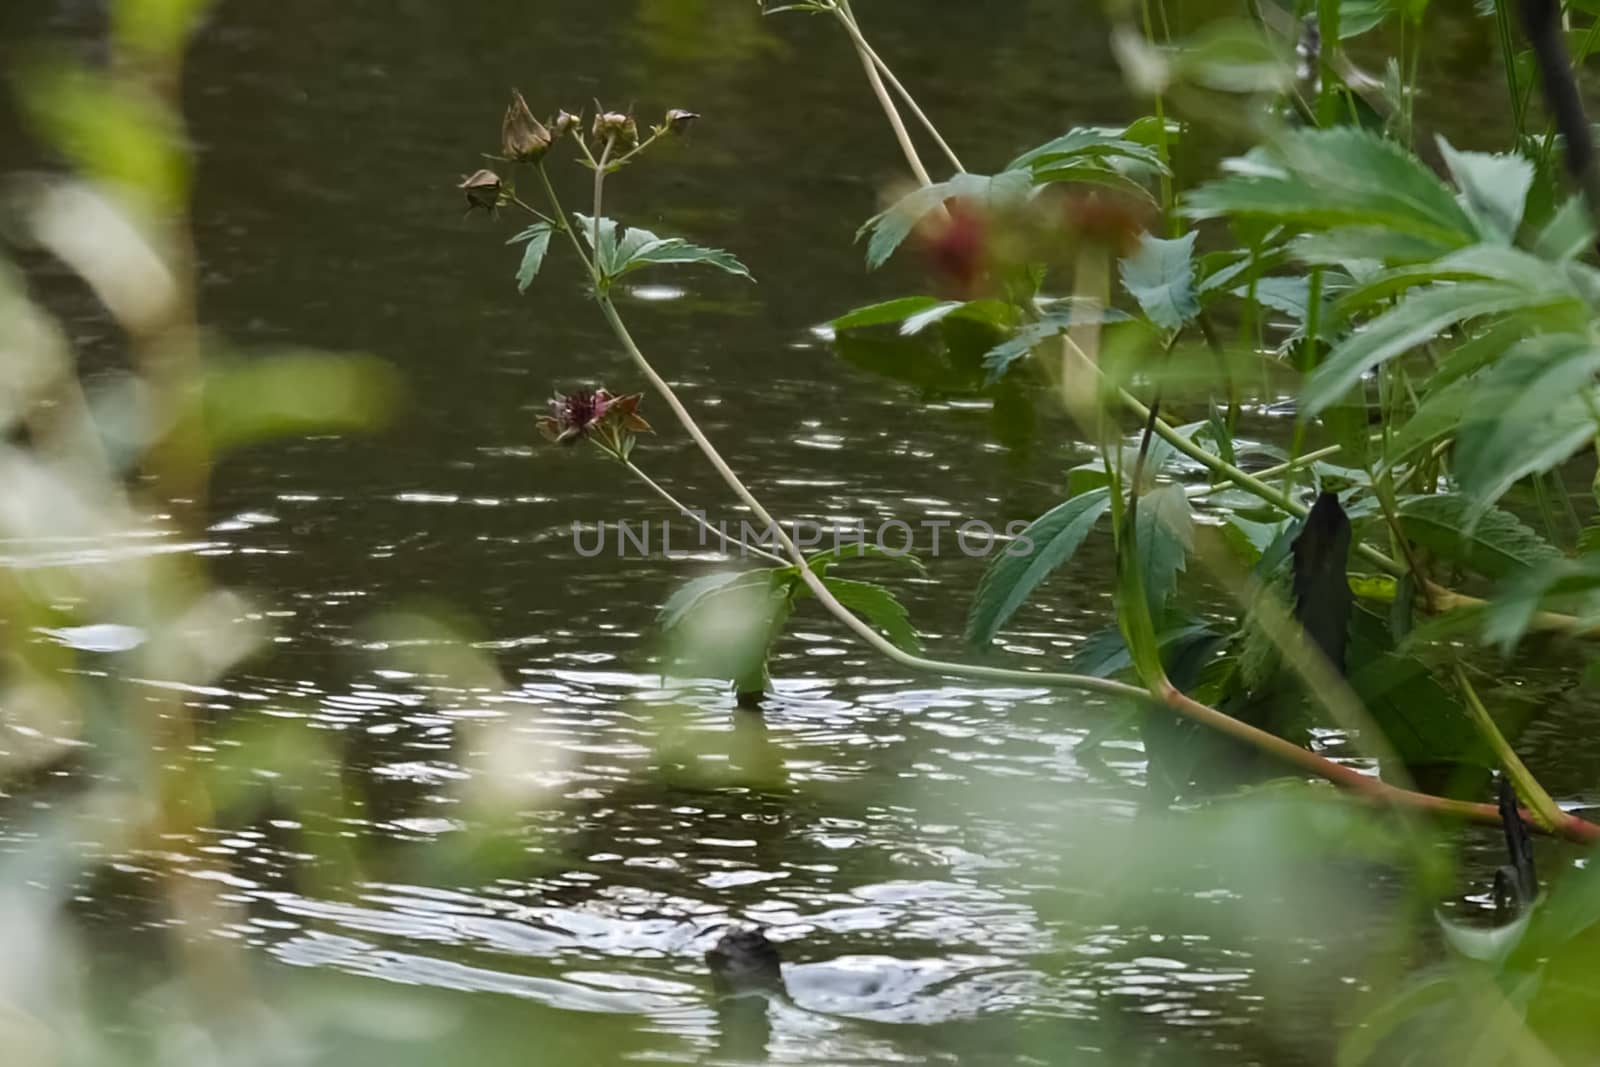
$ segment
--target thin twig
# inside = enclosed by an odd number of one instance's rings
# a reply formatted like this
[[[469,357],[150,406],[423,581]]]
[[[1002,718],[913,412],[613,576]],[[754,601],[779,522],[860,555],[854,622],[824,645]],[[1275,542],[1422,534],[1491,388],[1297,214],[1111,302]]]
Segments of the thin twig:
[[[858,49],[863,49],[886,81],[898,94],[906,106],[921,123],[958,173],[965,173],[966,169],[959,158],[940,133],[935,125],[881,57],[864,38],[852,11],[846,5],[840,13],[854,29],[853,40],[858,40]]]
[[[784,557],[747,543],[740,538],[730,537],[719,527],[711,525],[704,517],[703,513],[692,509],[680,501],[630,460],[622,459],[622,464],[643,483],[667,503],[692,520],[703,530],[716,536],[726,549],[737,546],[745,552],[754,554],[782,566],[790,566],[790,561]]]
[[[870,84],[886,117],[894,132],[908,164],[919,183],[924,187],[934,184],[918,153],[916,148],[872,57],[871,50],[855,23],[846,1],[841,0],[832,9],[851,38]]]

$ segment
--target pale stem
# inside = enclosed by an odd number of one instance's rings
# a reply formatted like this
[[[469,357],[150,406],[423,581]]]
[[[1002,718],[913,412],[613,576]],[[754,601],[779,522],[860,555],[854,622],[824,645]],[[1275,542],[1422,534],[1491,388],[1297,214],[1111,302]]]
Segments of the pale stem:
[[[908,164],[919,183],[925,187],[934,183],[922,162],[916,148],[873,59],[870,48],[851,17],[847,6],[835,6],[833,10],[851,38],[870,84],[894,132]]]
[[[730,549],[736,546],[745,551],[780,565],[787,566],[790,562],[785,558],[737,538],[729,537],[720,527],[714,526],[706,520],[701,512],[691,509],[680,501],[630,460],[622,459],[622,464],[637,478],[665,502],[693,521],[704,531],[717,537],[724,547]]]
[[[921,123],[958,173],[966,173],[965,167],[931,120],[886,63],[864,38],[852,11],[846,5],[840,11],[840,15],[854,31],[852,37],[858,49],[863,49],[884,78],[900,97],[906,106]]]

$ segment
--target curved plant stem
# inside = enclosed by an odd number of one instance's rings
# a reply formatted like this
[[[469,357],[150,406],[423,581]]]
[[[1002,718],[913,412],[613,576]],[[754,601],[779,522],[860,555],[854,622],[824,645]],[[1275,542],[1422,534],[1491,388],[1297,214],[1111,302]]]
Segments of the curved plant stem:
[[[1296,517],[1304,517],[1309,509],[1261,479],[1225,461],[1178,432],[1169,424],[1158,418],[1154,424],[1155,432],[1180,452],[1268,503]],[[1353,549],[1374,566],[1396,577],[1406,574],[1405,567],[1370,545],[1362,544]],[[1126,390],[1119,390],[1119,398],[1127,409],[1141,419],[1148,417],[1149,408]]]
[[[668,504],[693,521],[704,531],[716,536],[723,546],[730,549],[736,546],[745,552],[753,554],[782,566],[787,566],[791,563],[787,558],[749,544],[738,538],[729,537],[721,528],[712,525],[704,517],[702,512],[691,509],[680,501],[630,460],[619,460],[632,474]]]
[[[1389,804],[1498,825],[1501,817],[1496,806],[1463,802],[1400,789],[1319,755],[1190,698],[1162,678],[1153,690],[1092,675],[1025,671],[933,659],[903,651],[845,606],[810,567],[799,547],[720,454],[668,382],[655,369],[631,335],[570,225],[562,226],[590,272],[597,305],[618,342],[733,493],[776,536],[784,552],[818,602],[870,648],[894,662],[917,671],[1034,687],[1064,688],[1144,703],[1154,701],[1358,795]],[[1600,826],[1564,813],[1548,830],[1551,834],[1584,843],[1600,842]],[[539,170],[556,218],[566,218],[542,165]],[[1165,424],[1145,408],[1145,414],[1157,434]],[[1167,427],[1184,445],[1189,443]]]
[[[851,38],[872,88],[886,117],[892,128],[908,164],[920,184],[925,187],[934,184],[921,159],[906,127],[880,74],[871,49],[857,27],[846,0],[841,0],[832,9]]]
[[[1263,480],[1303,469],[1341,452],[1341,446],[1334,444],[1304,454],[1289,462],[1281,463],[1257,472],[1256,477]],[[1194,487],[1187,491],[1191,500],[1211,495],[1231,487],[1229,483],[1224,482],[1210,485]]]
[[[1155,692],[1111,679],[1064,673],[1023,671],[938,660],[907,653],[893,644],[844,606],[809,567],[796,544],[726,462],[675,393],[639,349],[608,295],[599,293],[596,300],[616,339],[734,494],[773,531],[813,595],[838,620],[878,653],[906,668],[940,674],[1016,684],[1070,689],[1143,702],[1153,701],[1359,795],[1380,802],[1488,824],[1500,823],[1496,806],[1457,801],[1394,787],[1344,764],[1340,764],[1194,700],[1163,680]],[[1583,844],[1600,841],[1600,827],[1565,813],[1548,832]]]

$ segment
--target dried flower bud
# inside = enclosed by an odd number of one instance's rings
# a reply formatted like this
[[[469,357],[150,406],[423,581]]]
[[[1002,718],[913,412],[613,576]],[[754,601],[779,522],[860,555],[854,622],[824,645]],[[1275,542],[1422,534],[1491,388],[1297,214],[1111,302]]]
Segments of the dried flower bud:
[[[468,213],[475,209],[481,209],[491,214],[501,205],[502,183],[500,178],[493,170],[481,169],[471,175],[465,177],[458,186],[464,193],[468,206]]]
[[[637,125],[631,115],[614,112],[598,111],[592,126],[591,135],[596,145],[604,145],[608,140],[613,142],[615,148],[626,151],[637,145],[638,141]]]
[[[662,128],[666,131],[675,134],[682,134],[700,117],[699,113],[675,108],[668,111],[665,116]]]
[[[595,390],[579,390],[569,394],[558,394],[549,401],[550,414],[537,420],[539,431],[549,440],[559,444],[570,445],[586,437],[592,437],[609,451],[625,456],[632,448],[632,435],[642,432],[652,432],[650,425],[636,410],[643,394],[634,394],[617,397],[602,388]]]
[[[513,89],[511,101],[504,116],[502,131],[502,153],[506,159],[522,162],[536,162],[546,154],[553,140],[552,132],[534,117],[521,92]]]
[[[562,138],[572,131],[578,129],[581,125],[581,115],[573,114],[563,109],[559,112],[551,123],[550,130],[553,139],[558,140]]]

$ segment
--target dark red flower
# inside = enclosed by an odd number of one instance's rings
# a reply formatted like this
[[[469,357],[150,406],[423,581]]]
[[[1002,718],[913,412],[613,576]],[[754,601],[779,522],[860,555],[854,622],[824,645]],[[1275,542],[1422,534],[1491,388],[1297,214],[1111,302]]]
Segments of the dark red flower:
[[[1126,194],[1097,190],[1072,194],[1065,199],[1063,217],[1068,229],[1080,240],[1102,245],[1118,257],[1130,255],[1138,249],[1140,236],[1153,220],[1153,212],[1149,205]]]
[[[602,388],[595,390],[580,390],[567,394],[558,394],[549,401],[551,414],[538,419],[539,431],[549,440],[562,444],[572,444],[591,434],[599,435],[603,444],[620,451],[627,436],[639,432],[652,432],[648,422],[636,412],[643,394],[615,397]]]
[[[982,209],[966,200],[950,200],[944,206],[944,210],[930,213],[918,229],[919,243],[932,271],[943,284],[957,296],[965,299],[974,296],[988,269],[990,256],[990,221]]]

